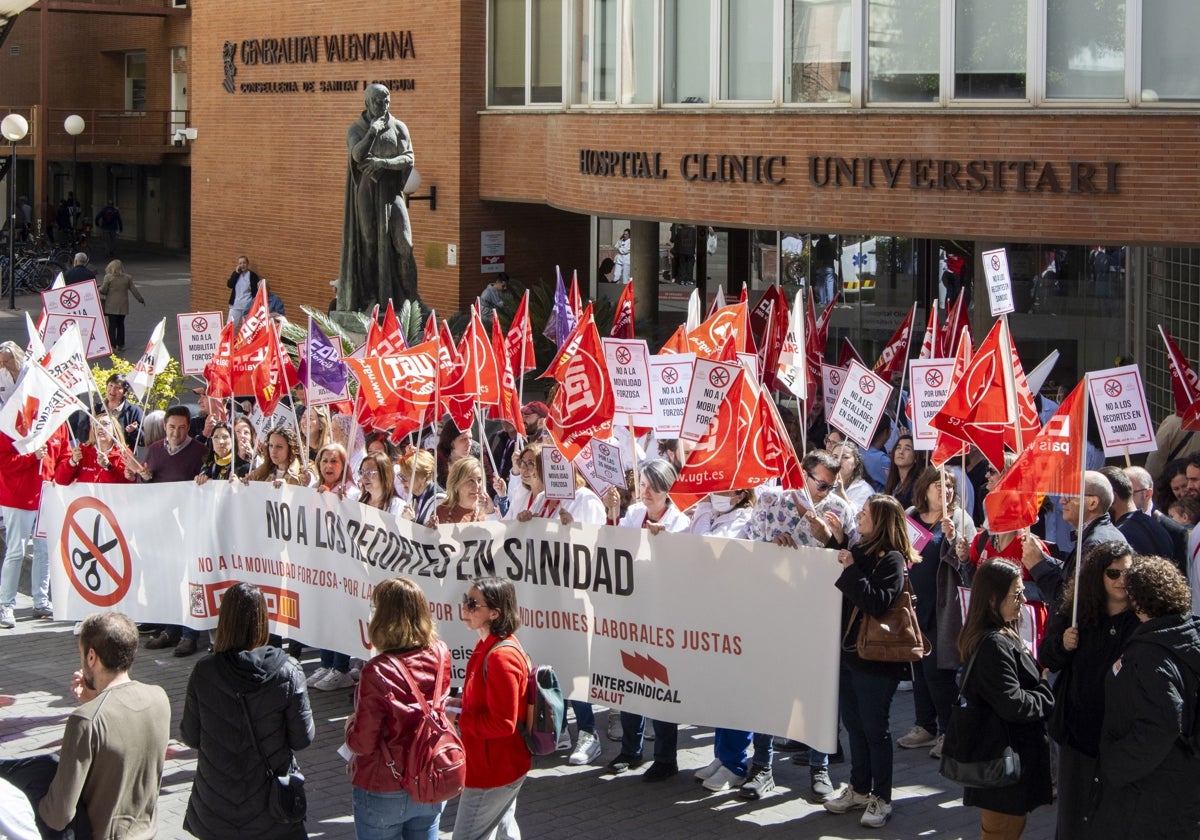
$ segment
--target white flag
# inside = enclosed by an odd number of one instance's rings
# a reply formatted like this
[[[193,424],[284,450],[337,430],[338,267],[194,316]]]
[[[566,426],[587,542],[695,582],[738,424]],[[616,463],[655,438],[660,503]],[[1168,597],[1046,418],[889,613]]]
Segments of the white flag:
[[[25,365],[25,374],[0,412],[0,431],[12,438],[16,451],[22,454],[31,454],[47,443],[57,430],[76,411],[87,411],[87,407],[55,380],[46,369],[35,362]]]
[[[34,325],[28,311],[25,311],[25,316],[27,328],[27,332],[29,339],[26,350],[27,358],[34,362],[39,362],[46,354],[46,350],[41,337],[41,333],[39,327]],[[45,318],[45,313],[38,319],[40,321]]]
[[[169,360],[164,341],[165,325],[165,317],[154,328],[143,354],[128,377],[130,387],[139,402],[144,402],[144,395],[153,385],[155,377],[164,370]]]
[[[55,343],[45,360],[43,365],[59,384],[74,395],[86,394],[92,390],[91,376],[82,340],[77,324],[71,323],[66,328]]]
[[[62,288],[66,285],[64,273],[60,271],[57,275],[50,288],[53,290]]]
[[[686,321],[686,332],[690,334],[693,331],[698,328],[701,322],[701,303],[698,288],[694,288],[689,299]]]
[[[807,399],[807,361],[805,326],[803,308],[804,295],[802,291],[798,291],[794,299],[789,325],[780,353],[776,376],[779,382],[789,391],[802,401]]]

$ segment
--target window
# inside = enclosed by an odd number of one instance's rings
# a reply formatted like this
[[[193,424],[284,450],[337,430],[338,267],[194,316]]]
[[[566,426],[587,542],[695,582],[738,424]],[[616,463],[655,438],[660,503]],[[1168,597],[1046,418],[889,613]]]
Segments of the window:
[[[622,63],[621,102],[625,104],[651,104],[655,103],[654,76],[656,33],[656,0],[625,0],[622,15],[622,36],[624,59]]]
[[[1047,0],[1046,55],[1046,93],[1049,98],[1093,99],[1123,99],[1125,70],[1125,28],[1126,0]]]
[[[1026,99],[1026,65],[1028,9],[1026,0],[955,0],[955,96],[959,98],[984,99]]]
[[[868,47],[869,99],[874,102],[936,102],[939,97],[940,31],[940,0],[868,0]]]
[[[851,70],[851,17],[850,0],[785,0],[784,102],[846,102],[850,100]]]
[[[563,7],[561,0],[533,0],[531,20],[531,80],[530,101],[534,103],[562,103],[562,83],[563,45],[562,41],[563,21],[562,15]]]
[[[721,98],[727,100],[768,100],[772,98],[772,44],[774,0],[722,0],[721,29]]]
[[[488,100],[490,105],[500,106],[525,105],[525,0],[491,0],[490,40],[490,88]]]
[[[491,0],[489,27],[489,79],[488,104],[494,106],[517,106],[533,103],[561,103],[563,94],[563,5],[561,0]]]
[[[1200,28],[1200,5],[1193,0],[1154,0],[1142,5],[1142,62],[1141,99],[1143,103],[1174,100],[1200,100],[1200,52],[1197,48],[1195,34]]]
[[[608,102],[615,101],[616,88],[617,36],[617,0],[594,0],[594,8],[592,32],[593,37],[592,90],[592,101]]]
[[[146,108],[146,51],[130,52],[125,55],[125,110],[132,112],[144,112]]]
[[[698,103],[710,101],[709,71],[710,37],[711,26],[708,0],[664,0],[663,71],[663,102],[668,103]]]

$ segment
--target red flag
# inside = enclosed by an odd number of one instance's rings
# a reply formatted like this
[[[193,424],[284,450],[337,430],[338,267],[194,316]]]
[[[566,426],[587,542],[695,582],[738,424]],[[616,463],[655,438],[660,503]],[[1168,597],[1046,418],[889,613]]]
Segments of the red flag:
[[[475,399],[482,405],[498,405],[500,400],[500,377],[497,358],[477,310],[473,309],[471,320],[465,335],[466,343],[466,351],[463,355],[463,361],[466,366],[466,390],[475,395]]]
[[[851,361],[855,361],[866,367],[866,363],[848,337],[843,337],[840,346],[838,360],[838,366],[846,369]]]
[[[940,353],[942,348],[939,333],[939,322],[937,305],[933,303],[930,307],[926,328],[918,359],[940,358],[936,354]]]
[[[940,467],[951,458],[964,455],[971,449],[969,444],[957,438],[939,431],[935,447],[931,455],[931,461],[935,467]],[[955,362],[950,379],[950,392],[954,391],[955,387],[970,366],[973,350],[967,329],[963,327],[964,334],[960,338]]]
[[[233,396],[231,373],[231,360],[234,337],[234,322],[227,322],[222,329],[219,338],[217,347],[210,361],[204,368],[204,377],[207,382],[206,394],[211,397],[222,398]]]
[[[526,372],[536,369],[535,349],[531,324],[528,308],[529,292],[526,290],[516,310],[506,338],[508,357],[515,376],[523,376]]]
[[[635,305],[633,284],[629,283],[624,286],[615,308],[613,323],[610,336],[615,338],[632,339],[636,338],[635,325]]]
[[[461,349],[456,349],[447,323],[443,322],[440,335],[439,348],[439,392],[442,410],[449,413],[459,431],[470,429],[474,419],[474,393],[466,389],[466,368],[461,355]],[[467,336],[463,335],[462,348],[467,345]]]
[[[250,375],[256,402],[265,416],[272,415],[289,386],[287,380],[284,360],[287,356],[272,324],[266,331],[268,338],[266,351],[264,360],[252,368]]]
[[[568,297],[568,304],[577,322],[582,316],[583,308],[578,281],[577,271],[573,271],[572,281]]]
[[[1021,448],[1017,443],[1017,424],[1010,419],[1015,417],[1020,425],[1023,440],[1031,440],[1040,430],[1040,422],[1018,357],[1001,319],[995,325],[974,356],[970,366],[950,394],[942,408],[930,421],[931,426],[952,436],[975,444],[996,469],[1003,469],[1003,454],[1005,446],[1019,452]],[[1013,369],[1014,393],[1010,390],[1005,372],[1003,353],[1008,353]]]
[[[553,378],[560,381],[564,371],[577,350],[587,331],[585,320],[594,329],[593,305],[589,302],[587,308],[584,312],[582,317],[578,319],[572,331],[567,337],[546,371],[541,374],[539,378]]]
[[[1187,431],[1200,431],[1200,379],[1168,333],[1159,324],[1159,331],[1165,343],[1175,405],[1175,412],[1182,420],[1181,427]]]
[[[255,336],[259,334],[270,320],[267,293],[267,282],[262,281],[250,309],[243,320],[237,336],[239,343],[247,343],[253,340]]]
[[[499,420],[511,423],[522,438],[526,435],[515,379],[506,348],[506,340],[499,323],[499,318],[492,318],[492,343],[499,370],[500,380],[500,399],[495,417]]]
[[[388,429],[402,425],[412,428],[419,424],[433,401],[438,379],[437,342],[425,342],[399,353],[386,356],[373,356],[361,360],[350,358],[345,360],[359,382],[359,394],[369,426]]]
[[[916,309],[915,301],[913,306],[896,331],[886,344],[873,368],[873,372],[886,382],[892,382],[894,376],[904,370],[907,363]]]
[[[939,354],[941,358],[948,358],[956,355],[958,349],[956,343],[961,337],[961,331],[963,327],[968,325],[969,317],[966,307],[966,296],[960,294],[948,313],[944,330],[941,335],[941,346]]]
[[[595,435],[606,437],[611,431],[615,408],[615,402],[600,341],[589,304],[575,330],[579,335],[577,340],[568,341],[564,348],[574,346],[574,352],[554,376],[560,385],[551,403],[546,425],[556,445],[568,460],[573,460]]]
[[[257,332],[247,341],[237,340],[232,350],[230,365],[230,384],[233,394],[250,394],[256,391],[253,375],[255,368],[267,362],[267,357],[271,350],[273,337],[268,330],[264,329]]]
[[[369,326],[366,345],[366,356],[390,356],[401,352],[408,347],[399,325],[391,299],[389,298],[382,327],[377,326],[376,320],[373,316]]]
[[[689,349],[698,355],[707,358],[714,358],[728,340],[732,339],[736,352],[752,352],[748,349],[748,334],[747,305],[742,302],[722,308],[687,335]]]
[[[984,499],[989,529],[995,533],[1014,531],[1036,523],[1043,497],[1048,494],[1078,494],[1086,456],[1086,412],[1087,394],[1085,377],[1067,397],[1047,423]]]
[[[665,355],[690,352],[687,344],[686,331],[686,325],[681,324],[660,349],[657,355]]]
[[[439,334],[436,318],[436,313],[431,310],[425,326],[422,341],[427,342],[438,338]]]

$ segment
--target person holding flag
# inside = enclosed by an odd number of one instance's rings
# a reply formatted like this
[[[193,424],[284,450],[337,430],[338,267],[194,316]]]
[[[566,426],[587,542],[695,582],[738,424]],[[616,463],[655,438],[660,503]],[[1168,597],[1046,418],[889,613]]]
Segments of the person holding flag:
[[[73,447],[59,459],[54,475],[55,484],[68,485],[74,483],[130,483],[125,474],[123,450],[125,446],[124,435],[111,416],[103,412],[91,417],[90,432],[83,444]]]

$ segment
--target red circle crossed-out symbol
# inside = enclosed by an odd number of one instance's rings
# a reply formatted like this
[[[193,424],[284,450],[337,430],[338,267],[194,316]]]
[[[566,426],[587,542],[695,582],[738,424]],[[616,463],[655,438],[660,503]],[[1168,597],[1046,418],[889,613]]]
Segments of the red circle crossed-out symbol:
[[[942,384],[943,380],[943,375],[941,371],[936,369],[932,369],[925,372],[925,379],[928,386],[936,388]]]
[[[672,367],[665,367],[662,371],[662,379],[664,383],[669,385],[674,384],[678,381],[679,375],[676,369]]]
[[[1001,266],[1001,261],[998,255],[992,255],[990,259],[990,263],[993,270],[1000,270]]]
[[[551,450],[550,454],[552,462],[555,464],[561,463],[563,455],[557,450]]]
[[[624,347],[618,347],[615,353],[615,357],[618,364],[623,365],[628,365],[632,360],[632,355],[629,349]]]
[[[191,324],[193,331],[199,333],[207,331],[208,327],[207,319],[201,316],[197,316],[192,320]]]
[[[876,382],[868,376],[865,375],[861,377],[860,376],[859,385],[860,390],[865,394],[869,394],[873,393],[876,387]]]
[[[65,319],[60,325],[60,335],[65,334],[69,327],[76,324],[76,321],[73,319]]]
[[[75,290],[68,290],[63,292],[60,298],[61,305],[68,309],[72,309],[78,307],[81,301],[80,295]]]
[[[1122,385],[1117,379],[1109,379],[1104,384],[1104,392],[1110,397],[1118,397],[1122,392]]]
[[[67,507],[60,537],[60,550],[64,566],[71,584],[84,599],[95,606],[105,608],[119,603],[129,591],[133,578],[132,560],[126,539],[118,524],[115,516],[105,504],[91,497],[80,497]]]
[[[610,457],[610,453],[607,445],[602,443],[598,443],[598,449],[601,457],[606,458]]]
[[[841,375],[839,371],[835,370],[829,372],[829,377],[830,383],[835,386],[840,384],[840,377]]]
[[[714,368],[709,375],[709,382],[715,387],[724,387],[730,382],[730,374],[725,368]]]

